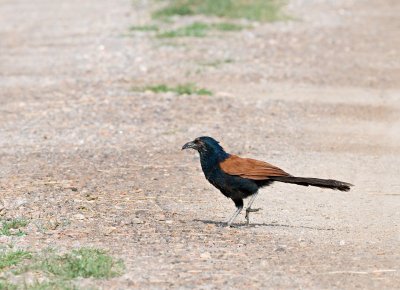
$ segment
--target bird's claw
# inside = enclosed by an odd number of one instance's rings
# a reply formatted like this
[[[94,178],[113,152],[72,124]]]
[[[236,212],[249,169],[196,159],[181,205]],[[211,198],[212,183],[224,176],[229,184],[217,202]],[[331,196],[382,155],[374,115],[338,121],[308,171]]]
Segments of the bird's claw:
[[[261,210],[261,208],[257,208],[255,209],[251,208],[247,208],[246,210],[246,214],[248,214],[250,212],[257,212]]]
[[[257,208],[255,209],[251,208],[247,208],[246,211],[246,216],[245,214],[246,222],[247,227],[249,224],[249,213],[252,212],[257,212],[261,210],[261,208]]]

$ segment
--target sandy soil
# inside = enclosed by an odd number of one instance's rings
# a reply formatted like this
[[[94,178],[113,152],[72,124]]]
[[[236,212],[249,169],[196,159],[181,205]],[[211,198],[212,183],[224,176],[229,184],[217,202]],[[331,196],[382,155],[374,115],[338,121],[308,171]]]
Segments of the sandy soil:
[[[151,2],[143,0],[134,5],[128,0],[50,1],[4,0],[0,4],[0,212],[3,218],[25,217],[31,220],[25,237],[0,237],[0,242],[37,250],[52,247],[62,250],[83,246],[101,247],[125,261],[126,271],[123,276],[109,280],[81,282],[105,289],[150,288],[220,288],[393,289],[400,286],[400,146],[400,4],[397,0],[333,1],[327,0],[291,1],[287,9],[298,20],[264,25],[234,33],[215,33],[203,39],[158,40],[150,33],[137,32],[127,35],[129,25],[148,24]],[[182,144],[202,134],[218,138],[229,152],[268,161],[295,175],[334,178],[355,184],[355,189],[348,193],[278,184],[262,190],[255,204],[264,210],[251,215],[251,227],[244,227],[244,215],[238,217],[238,228],[224,228],[223,223],[234,210],[234,204],[205,181],[196,154],[179,151]],[[130,87],[158,83],[178,84],[191,81],[214,91],[214,96],[186,96],[133,92]],[[215,67],[203,64],[226,59],[233,60]]]

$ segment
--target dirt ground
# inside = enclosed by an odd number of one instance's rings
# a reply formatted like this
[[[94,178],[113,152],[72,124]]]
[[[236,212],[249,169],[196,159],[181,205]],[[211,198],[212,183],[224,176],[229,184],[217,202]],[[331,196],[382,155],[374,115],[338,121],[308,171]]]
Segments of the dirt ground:
[[[107,280],[82,280],[83,285],[95,285],[103,289],[154,288],[217,288],[394,289],[400,287],[400,34],[400,2],[396,0],[292,0],[287,7],[294,20],[260,25],[237,32],[216,32],[204,38],[156,39],[152,33],[138,32],[128,33],[128,26],[150,23],[151,1],[105,0],[53,1],[3,0],[0,5],[0,214],[3,218],[24,217],[30,220],[26,237],[0,236],[0,242],[37,251],[50,247],[61,251],[82,246],[101,247],[125,261],[126,269],[123,276]],[[200,135],[211,135],[220,141],[228,152],[265,160],[281,167],[293,175],[332,178],[356,184],[349,193],[279,184],[263,189],[255,203],[262,211],[252,214],[250,227],[244,227],[244,213],[237,220],[237,228],[227,228],[222,225],[234,210],[234,205],[203,179],[197,154],[179,150],[184,143]],[[176,84],[193,82],[214,92],[213,96],[181,96],[132,91],[131,87],[159,83]],[[231,59],[217,67],[203,64]],[[188,20],[176,18],[177,24]]]

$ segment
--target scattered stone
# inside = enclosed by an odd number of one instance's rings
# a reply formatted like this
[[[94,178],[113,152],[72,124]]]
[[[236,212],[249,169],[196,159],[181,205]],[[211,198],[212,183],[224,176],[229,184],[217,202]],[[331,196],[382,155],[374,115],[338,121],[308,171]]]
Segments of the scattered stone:
[[[82,214],[75,214],[74,217],[74,219],[79,220],[84,220],[85,218],[86,217]]]
[[[279,245],[273,250],[276,252],[285,252],[287,247],[286,245]]]
[[[133,218],[132,220],[132,224],[142,224],[145,222],[139,218]]]
[[[211,254],[209,252],[205,252],[201,254],[200,255],[201,260],[202,259],[206,259],[207,260],[211,258]]]
[[[85,198],[89,201],[98,200],[98,196],[95,196],[89,193],[88,192],[85,196]]]
[[[107,236],[112,234],[116,229],[116,227],[106,227],[108,228],[104,228],[103,231],[104,235],[105,235]]]

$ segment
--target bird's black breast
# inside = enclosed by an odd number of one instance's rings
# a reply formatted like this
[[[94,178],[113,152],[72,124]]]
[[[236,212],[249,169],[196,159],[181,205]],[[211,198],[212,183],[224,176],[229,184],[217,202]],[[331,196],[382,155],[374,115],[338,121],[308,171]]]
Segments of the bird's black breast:
[[[259,187],[256,181],[238,176],[232,175],[227,174],[221,169],[219,164],[231,156],[222,150],[222,147],[218,148],[208,147],[207,150],[200,152],[200,158],[201,166],[207,180],[218,189],[226,196],[234,200],[237,199],[242,199],[247,197],[257,192]]]
[[[208,181],[223,193],[226,197],[234,199],[239,198],[245,198],[257,192],[258,188],[257,184],[253,181],[248,179],[237,176],[228,175],[218,168],[217,167],[214,171],[209,173],[210,174],[205,174]]]

